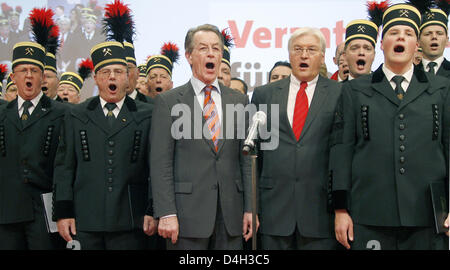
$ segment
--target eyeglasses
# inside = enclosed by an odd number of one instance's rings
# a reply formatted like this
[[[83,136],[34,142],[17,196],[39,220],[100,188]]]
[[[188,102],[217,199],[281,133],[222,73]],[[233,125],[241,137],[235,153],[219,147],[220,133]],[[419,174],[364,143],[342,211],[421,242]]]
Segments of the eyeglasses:
[[[319,48],[315,47],[306,48],[298,47],[294,47],[292,50],[294,54],[299,55],[303,55],[301,54],[305,53],[310,56],[312,56],[316,55],[320,52]]]
[[[115,76],[122,76],[126,74],[127,72],[127,70],[123,69],[116,69],[112,70],[108,69],[103,69],[99,71],[98,70],[98,74],[102,77],[108,77],[108,78],[112,75],[110,74],[115,74]]]

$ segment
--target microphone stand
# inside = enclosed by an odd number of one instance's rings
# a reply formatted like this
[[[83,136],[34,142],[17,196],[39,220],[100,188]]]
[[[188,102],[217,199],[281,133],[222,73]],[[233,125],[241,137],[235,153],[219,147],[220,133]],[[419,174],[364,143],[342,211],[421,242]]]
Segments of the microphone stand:
[[[257,248],[257,226],[256,228],[257,204],[257,154],[256,147],[254,147],[251,151],[250,153],[252,170],[252,230],[253,234],[252,239],[252,250],[256,250]]]

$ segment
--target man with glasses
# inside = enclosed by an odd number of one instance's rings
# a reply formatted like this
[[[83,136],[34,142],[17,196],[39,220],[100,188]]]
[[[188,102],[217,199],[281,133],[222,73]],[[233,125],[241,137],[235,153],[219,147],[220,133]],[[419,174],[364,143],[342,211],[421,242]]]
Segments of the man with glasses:
[[[320,68],[324,61],[326,45],[324,36],[318,28],[300,28],[293,33],[288,44],[289,58],[292,69],[292,75],[284,79],[255,89],[252,102],[262,109],[261,105],[267,105],[271,107],[278,104],[279,111],[276,116],[279,120],[279,144],[276,149],[268,151],[261,149],[258,154],[260,161],[259,199],[261,222],[262,248],[282,250],[291,249],[320,249],[327,250],[336,248],[337,244],[334,235],[332,214],[327,210],[328,200],[328,173],[329,133],[333,123],[333,115],[340,93],[340,86],[336,81],[325,78],[319,75]],[[271,121],[273,110],[268,110],[268,128],[272,125]]]
[[[134,100],[126,95],[126,89],[129,85],[127,64],[124,47],[121,42],[109,41],[97,45],[90,51],[94,67],[94,79],[99,89],[99,95],[73,107],[66,115],[64,128],[58,150],[58,164],[56,164],[54,195],[54,210],[59,233],[67,241],[77,240],[83,249],[104,249],[108,250],[145,249],[147,237],[144,233],[153,234],[157,228],[155,222],[152,218],[152,209],[148,194],[149,182],[149,136],[151,120],[151,106]]]
[[[18,97],[0,108],[0,199],[0,249],[17,250],[29,249],[38,250],[55,249],[58,235],[53,235],[48,232],[45,216],[45,210],[41,195],[51,192],[55,158],[58,141],[58,137],[66,108],[63,104],[52,100],[41,92],[44,70],[45,48],[40,44],[32,42],[22,42],[15,45],[13,51],[13,61],[11,79],[7,87],[8,91],[13,83],[17,88]]]

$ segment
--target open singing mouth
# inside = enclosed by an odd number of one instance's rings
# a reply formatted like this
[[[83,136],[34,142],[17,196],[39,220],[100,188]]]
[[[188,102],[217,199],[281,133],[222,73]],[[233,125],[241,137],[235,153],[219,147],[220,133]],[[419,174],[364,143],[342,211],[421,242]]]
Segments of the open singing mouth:
[[[115,84],[110,84],[109,86],[109,90],[114,91],[116,91],[117,87]]]
[[[46,92],[48,89],[48,87],[43,87],[40,89],[44,92]]]
[[[361,59],[356,62],[356,63],[359,69],[360,68],[364,68],[364,67],[366,63],[366,61]]]
[[[399,53],[403,53],[405,51],[405,47],[401,45],[398,45],[394,47],[394,52]]]
[[[307,68],[310,66],[306,63],[301,63],[300,66],[302,68]]]
[[[161,87],[157,87],[159,88],[156,88],[157,93],[158,92],[162,92],[163,89]]]
[[[209,69],[214,69],[215,66],[214,63],[213,63],[209,62],[211,63],[206,63],[206,68]]]

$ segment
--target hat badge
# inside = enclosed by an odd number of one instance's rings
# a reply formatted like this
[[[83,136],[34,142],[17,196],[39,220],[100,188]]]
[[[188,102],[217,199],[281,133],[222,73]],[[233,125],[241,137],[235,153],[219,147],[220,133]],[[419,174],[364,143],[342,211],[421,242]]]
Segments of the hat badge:
[[[434,13],[430,12],[428,12],[426,13],[427,19],[434,19],[435,17]]]
[[[409,11],[410,10],[402,9],[398,12],[400,13],[400,17],[409,17]]]
[[[360,32],[365,33],[365,26],[361,25],[359,27],[358,25],[358,30],[356,31]]]
[[[25,53],[27,53],[24,55],[28,55],[33,56],[34,52],[34,49],[30,47],[28,47],[25,49]]]
[[[108,55],[112,55],[112,50],[109,48],[104,48],[103,51],[104,56],[106,57]]]
[[[154,61],[156,62],[154,63],[158,63],[161,62],[161,58],[157,57],[157,59],[156,57]]]
[[[72,81],[73,80],[73,76],[69,76],[67,79],[68,81]]]

